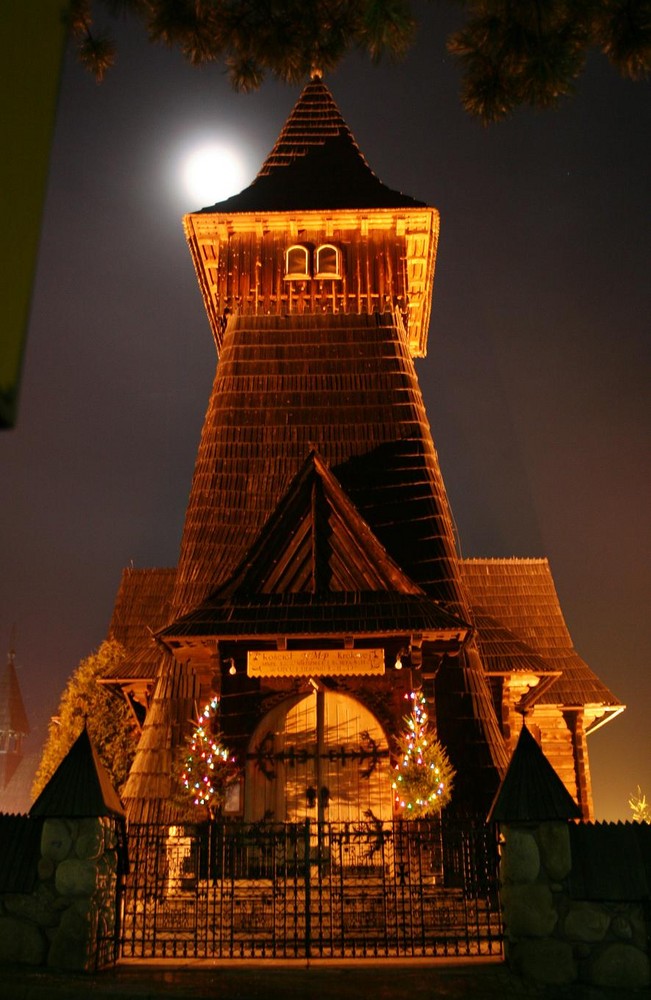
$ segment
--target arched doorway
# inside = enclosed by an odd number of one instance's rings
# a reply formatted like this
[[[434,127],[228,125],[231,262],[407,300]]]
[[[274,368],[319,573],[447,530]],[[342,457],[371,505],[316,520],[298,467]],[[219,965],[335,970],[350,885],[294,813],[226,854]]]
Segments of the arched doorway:
[[[322,821],[347,822],[372,817],[384,820],[392,818],[393,799],[388,743],[383,730],[371,712],[355,699],[342,693],[324,690],[320,687],[282,702],[268,713],[257,727],[250,742],[246,769],[245,820],[256,821],[266,819],[278,822],[299,822],[308,818]]]

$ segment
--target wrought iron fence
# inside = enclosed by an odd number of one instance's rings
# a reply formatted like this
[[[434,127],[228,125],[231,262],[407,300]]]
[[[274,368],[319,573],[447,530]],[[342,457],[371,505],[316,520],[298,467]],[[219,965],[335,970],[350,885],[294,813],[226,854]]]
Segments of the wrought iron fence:
[[[122,898],[121,953],[124,957],[224,958],[273,957],[281,958],[482,955],[501,953],[501,930],[497,900],[496,847],[492,830],[481,823],[456,826],[435,821],[385,822],[371,820],[355,823],[251,824],[224,822],[187,826],[132,826],[129,835],[130,870]]]

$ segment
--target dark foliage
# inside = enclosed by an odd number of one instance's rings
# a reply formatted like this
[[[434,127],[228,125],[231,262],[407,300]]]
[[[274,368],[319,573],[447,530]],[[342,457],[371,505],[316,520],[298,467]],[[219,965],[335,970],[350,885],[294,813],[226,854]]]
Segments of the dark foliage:
[[[193,65],[218,60],[226,67],[234,87],[246,91],[259,87],[267,73],[289,83],[302,82],[316,67],[323,72],[333,69],[351,49],[362,50],[375,62],[384,56],[399,57],[408,49],[417,28],[411,0],[265,0],[103,0],[103,11],[117,17],[131,12],[145,23],[150,39],[179,49]],[[466,16],[462,27],[447,39],[448,50],[457,58],[462,72],[461,101],[468,112],[486,123],[504,118],[522,105],[548,109],[572,92],[590,49],[600,50],[622,76],[635,80],[646,78],[651,67],[651,0],[461,0],[459,5]],[[93,0],[73,0],[70,13],[71,31],[78,41],[80,58],[100,80],[117,57],[109,36],[93,28]]]

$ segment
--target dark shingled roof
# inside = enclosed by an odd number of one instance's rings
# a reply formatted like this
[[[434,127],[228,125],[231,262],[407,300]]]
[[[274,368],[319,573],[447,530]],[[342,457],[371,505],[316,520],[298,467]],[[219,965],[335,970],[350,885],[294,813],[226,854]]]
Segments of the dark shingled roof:
[[[173,749],[180,745],[190,720],[196,717],[196,709],[200,691],[199,681],[192,669],[175,662],[168,652],[162,658],[152,699],[138,744],[137,753],[123,793],[128,818],[131,823],[175,823],[185,814],[187,819],[193,812],[189,803],[184,811],[173,795]]]
[[[99,758],[85,727],[30,809],[30,817],[62,817],[71,818],[113,815],[119,817],[124,817],[124,810],[106,769]]]
[[[528,729],[524,724],[507,770],[489,812],[488,821],[505,822],[520,822],[554,820],[565,820],[581,818],[581,811]]]
[[[109,682],[122,682],[134,679],[154,679],[160,662],[161,653],[153,638],[153,633],[170,620],[170,600],[176,572],[176,568],[138,568],[128,567],[123,572],[107,637],[119,641],[126,651],[126,660],[110,671],[102,680]]]
[[[488,674],[504,675],[514,673],[531,673],[540,676],[548,675],[559,676],[561,671],[556,670],[531,647],[516,636],[500,622],[480,608],[474,607],[473,612],[474,624],[477,630],[477,641],[484,668]]]
[[[621,702],[592,671],[575,650],[564,619],[547,559],[515,559],[468,559],[460,561],[461,574],[468,590],[471,604],[479,610],[478,623],[482,645],[481,616],[488,614],[526,644],[546,662],[552,671],[561,671],[561,675],[540,697],[540,704],[560,704],[568,706],[602,706],[606,709],[620,709]],[[490,633],[485,637],[490,641]]]
[[[424,203],[385,186],[369,168],[328,89],[321,79],[313,79],[304,88],[277,141],[254,182],[240,193],[201,211],[205,213],[230,213],[302,210],[419,207]]]
[[[387,592],[356,592],[302,593],[239,595],[224,599],[217,595],[201,604],[196,610],[176,621],[161,633],[161,637],[214,636],[218,638],[227,637],[295,635],[323,636],[400,634],[442,632],[464,633],[464,623],[425,596]]]

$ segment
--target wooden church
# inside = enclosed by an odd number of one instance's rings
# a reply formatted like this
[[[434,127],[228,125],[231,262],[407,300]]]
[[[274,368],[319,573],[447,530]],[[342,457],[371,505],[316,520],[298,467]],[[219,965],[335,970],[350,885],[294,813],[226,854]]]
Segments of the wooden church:
[[[413,360],[426,354],[439,222],[437,210],[385,186],[369,168],[322,78],[316,73],[303,91],[255,181],[238,195],[185,217],[185,231],[219,358],[200,443],[177,568],[124,570],[109,632],[128,650],[124,665],[104,682],[122,690],[142,730],[124,799],[131,822],[175,823],[180,813],[175,787],[178,754],[203,704],[219,696],[219,732],[240,768],[225,805],[226,815],[248,821],[392,819],[397,808],[392,787],[395,747],[413,692],[421,692],[457,774],[451,810],[485,816],[519,735],[523,717],[586,819],[593,815],[586,735],[619,713],[623,707],[576,653],[564,621],[546,559],[462,559]]]

